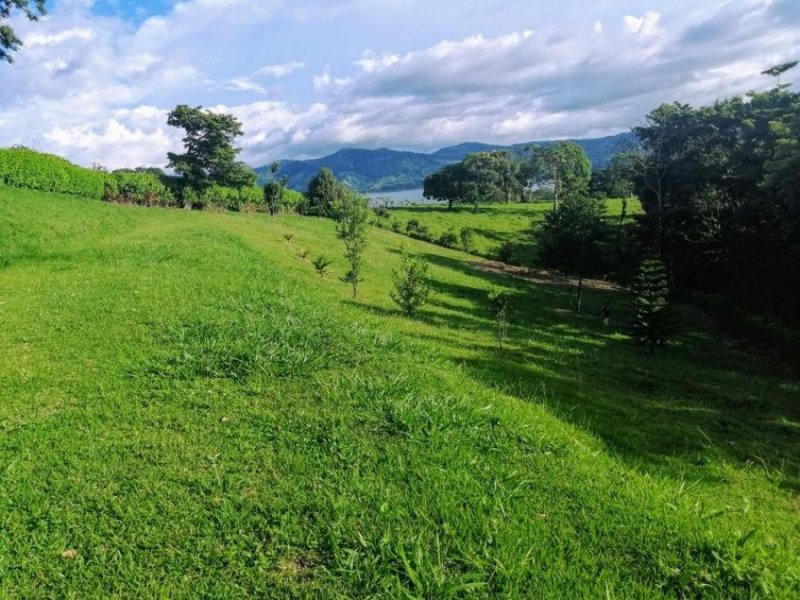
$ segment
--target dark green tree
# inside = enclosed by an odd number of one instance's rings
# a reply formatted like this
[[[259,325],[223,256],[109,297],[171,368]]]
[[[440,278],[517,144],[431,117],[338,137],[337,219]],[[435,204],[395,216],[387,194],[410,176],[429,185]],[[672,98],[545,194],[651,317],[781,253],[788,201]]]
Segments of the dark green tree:
[[[370,226],[370,218],[371,212],[368,207],[365,199],[351,192],[345,198],[342,204],[337,225],[337,237],[343,241],[345,248],[345,258],[351,267],[344,279],[352,285],[353,297],[357,297],[358,285],[362,279],[363,257]]]
[[[657,259],[645,259],[641,264],[633,288],[633,295],[634,320],[632,327],[635,340],[639,343],[648,345],[652,355],[655,350],[656,346],[666,344],[674,332],[674,323],[668,299],[669,293],[666,270],[662,262]]]
[[[573,196],[565,199],[560,203],[557,209],[548,213],[543,224],[539,250],[541,262],[546,266],[560,270],[568,277],[574,276],[578,278],[577,293],[574,310],[580,313],[584,278],[598,271],[602,264],[601,243],[607,234],[607,229],[604,221],[605,207],[601,200],[584,196]]]
[[[394,289],[390,292],[391,297],[400,307],[407,316],[411,316],[428,301],[431,290],[428,272],[429,266],[425,260],[410,253],[404,245],[402,248],[401,265],[399,269],[393,270],[393,281]]]
[[[263,189],[265,202],[272,217],[277,213],[279,203],[282,201],[284,193],[288,184],[288,180],[286,177],[278,178],[277,174],[280,168],[280,163],[276,161],[270,165],[271,179],[265,184]]]
[[[335,217],[349,192],[348,188],[336,178],[331,170],[327,168],[322,168],[311,180],[306,194],[308,202],[308,212],[317,216]]]
[[[168,153],[169,167],[182,176],[184,186],[200,193],[212,185],[236,188],[248,187],[255,184],[256,174],[251,168],[235,159],[240,151],[234,144],[234,140],[244,134],[241,125],[234,115],[217,114],[199,107],[190,107],[186,105],[179,105],[168,115],[168,125],[184,129],[186,133],[183,142],[186,151],[182,154]]]
[[[20,11],[28,20],[35,21],[46,14],[46,4],[45,0],[0,0],[0,20],[5,20],[10,18],[15,11]],[[14,63],[13,54],[19,50],[23,44],[11,26],[0,23],[0,62]]]

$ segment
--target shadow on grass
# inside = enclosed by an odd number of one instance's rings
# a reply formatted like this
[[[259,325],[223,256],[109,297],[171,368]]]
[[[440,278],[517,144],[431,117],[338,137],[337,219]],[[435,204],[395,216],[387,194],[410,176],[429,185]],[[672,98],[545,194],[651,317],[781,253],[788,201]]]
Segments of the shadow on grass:
[[[415,337],[429,339],[458,361],[475,380],[520,400],[540,403],[564,420],[585,429],[604,441],[622,459],[641,470],[684,479],[690,471],[706,480],[720,476],[723,463],[760,468],[789,490],[800,491],[800,407],[792,396],[792,384],[767,375],[747,356],[722,345],[707,324],[687,313],[683,318],[683,331],[674,344],[651,356],[646,349],[635,346],[625,332],[630,313],[625,295],[618,291],[586,290],[582,314],[568,311],[568,293],[563,287],[527,284],[498,275],[480,273],[458,259],[429,254],[423,256],[438,267],[464,273],[475,279],[464,285],[440,281],[431,282],[436,293],[432,303],[438,310],[421,312],[414,320],[436,327],[437,331],[415,333]],[[487,282],[517,287],[520,302],[511,324],[509,344],[502,352],[491,341],[493,324],[486,308]],[[612,301],[614,326],[604,328],[600,314],[603,304]],[[469,337],[472,358],[464,358],[465,335]],[[359,305],[365,309],[384,315],[397,312]],[[469,302],[456,305],[447,298],[457,298]]]

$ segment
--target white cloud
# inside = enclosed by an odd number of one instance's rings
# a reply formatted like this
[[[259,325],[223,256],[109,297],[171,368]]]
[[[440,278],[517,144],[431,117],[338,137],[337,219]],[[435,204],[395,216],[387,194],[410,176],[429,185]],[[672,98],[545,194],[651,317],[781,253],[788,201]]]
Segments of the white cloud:
[[[92,40],[95,36],[94,32],[88,28],[74,28],[50,35],[33,32],[24,38],[24,45],[28,48],[39,46],[54,46],[69,41],[76,40],[87,41]]]
[[[305,68],[305,63],[296,61],[286,63],[269,65],[265,66],[258,70],[256,74],[259,75],[268,76],[276,78],[282,78],[287,76],[298,70]]]
[[[599,35],[603,32],[604,28],[603,22],[598,20],[599,21],[595,21],[593,28],[595,33]]]
[[[661,13],[654,11],[648,11],[643,17],[625,16],[623,20],[626,30],[630,33],[637,35],[642,38],[648,38],[659,34],[663,31],[658,24],[661,19]]]

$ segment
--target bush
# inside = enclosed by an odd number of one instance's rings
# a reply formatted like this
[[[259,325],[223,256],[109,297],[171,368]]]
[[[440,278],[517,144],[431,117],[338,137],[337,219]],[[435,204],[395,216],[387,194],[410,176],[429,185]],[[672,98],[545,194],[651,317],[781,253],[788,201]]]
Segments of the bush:
[[[103,198],[105,201],[127,203],[148,206],[171,206],[174,202],[175,198],[171,190],[166,186],[158,175],[145,172],[139,173],[131,171],[117,171],[107,176]]]
[[[459,238],[460,236],[461,247],[464,252],[471,253],[474,249],[474,244],[475,236],[474,231],[470,228],[465,227],[460,230]]]
[[[400,233],[401,231],[401,222],[397,219],[396,218],[391,220],[391,226],[392,230],[396,233]]]
[[[373,207],[373,211],[377,217],[382,218],[389,218],[390,216],[390,212],[387,208],[383,207]]]
[[[505,241],[502,245],[498,251],[497,257],[499,261],[510,265],[513,259],[514,249],[513,244],[509,241]]]
[[[438,239],[436,243],[447,248],[456,248],[459,242],[459,237],[455,231],[451,230],[441,235]]]
[[[403,246],[401,267],[393,272],[394,289],[390,293],[391,297],[400,307],[403,312],[408,316],[412,315],[427,302],[430,295],[430,284],[428,276],[429,265],[426,261],[410,253]]]
[[[513,293],[501,290],[493,290],[489,292],[488,299],[489,310],[495,322],[497,338],[501,345],[507,338],[508,328],[510,317],[516,305],[516,298]]]
[[[49,192],[66,193],[99,200],[103,198],[108,175],[102,171],[89,169],[77,166],[64,159],[54,155],[42,153],[22,147],[0,149],[0,182],[10,186],[26,188]]]

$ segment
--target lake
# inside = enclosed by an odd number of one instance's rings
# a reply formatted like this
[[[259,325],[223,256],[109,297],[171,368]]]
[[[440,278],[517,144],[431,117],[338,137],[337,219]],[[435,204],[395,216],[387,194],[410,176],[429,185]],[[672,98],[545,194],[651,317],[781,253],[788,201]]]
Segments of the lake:
[[[423,188],[418,189],[387,192],[372,192],[364,194],[369,200],[370,206],[379,206],[390,207],[405,206],[411,204],[438,204],[433,200],[428,200],[423,197]]]

